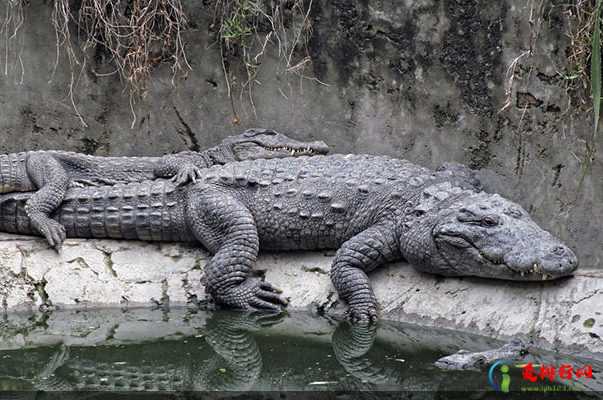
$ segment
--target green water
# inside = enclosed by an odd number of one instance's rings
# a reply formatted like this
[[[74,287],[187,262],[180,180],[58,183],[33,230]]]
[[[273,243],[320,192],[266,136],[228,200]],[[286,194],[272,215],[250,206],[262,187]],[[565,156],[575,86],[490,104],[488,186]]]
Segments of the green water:
[[[478,391],[470,398],[487,398],[502,394],[491,385],[488,374],[489,367],[482,371],[443,371],[433,366],[436,360],[461,348],[478,351],[499,347],[502,343],[487,338],[450,331],[384,321],[372,328],[354,327],[339,319],[301,312],[282,315],[211,312],[176,308],[169,311],[145,309],[105,309],[78,311],[55,311],[44,314],[9,314],[4,316],[0,331],[0,388],[4,391],[39,391],[61,393],[73,391],[116,391],[123,392],[154,391],[202,393],[216,391],[270,392],[274,398],[286,398],[291,393],[324,391],[351,392],[380,391],[395,398],[410,398],[420,392],[423,398],[468,398],[466,391]],[[512,364],[507,374],[512,392],[525,388],[554,388],[557,392],[547,394],[547,398],[567,398],[570,388],[603,391],[602,363],[594,360],[532,349],[532,353]],[[530,363],[549,366],[571,365],[577,368],[589,365],[593,370],[593,378],[542,380],[533,383],[523,379],[522,370],[514,365]],[[493,373],[493,379],[499,387],[504,379],[498,367]]]

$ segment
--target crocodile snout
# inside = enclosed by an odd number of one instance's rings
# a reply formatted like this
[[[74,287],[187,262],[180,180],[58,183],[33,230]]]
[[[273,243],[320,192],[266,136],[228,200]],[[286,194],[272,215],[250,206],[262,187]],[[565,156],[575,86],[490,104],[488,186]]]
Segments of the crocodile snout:
[[[560,244],[555,244],[550,246],[520,246],[504,256],[504,261],[510,268],[519,272],[535,272],[553,277],[564,276],[572,273],[578,267],[578,261],[576,256],[567,246]]]

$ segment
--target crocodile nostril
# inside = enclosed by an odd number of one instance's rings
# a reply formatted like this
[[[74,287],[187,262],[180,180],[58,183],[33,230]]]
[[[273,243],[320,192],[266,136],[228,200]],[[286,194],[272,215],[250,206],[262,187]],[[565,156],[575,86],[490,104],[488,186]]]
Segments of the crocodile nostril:
[[[562,246],[555,246],[551,248],[551,252],[556,255],[559,256],[560,256],[564,255],[566,251],[564,247]]]

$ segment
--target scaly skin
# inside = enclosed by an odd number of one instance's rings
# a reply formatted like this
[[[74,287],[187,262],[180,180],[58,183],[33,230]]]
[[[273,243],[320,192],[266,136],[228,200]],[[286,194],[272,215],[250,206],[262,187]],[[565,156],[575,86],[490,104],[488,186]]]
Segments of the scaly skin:
[[[273,285],[249,277],[259,248],[274,250],[338,248],[332,265],[331,278],[341,297],[350,304],[348,317],[355,322],[368,323],[377,319],[377,303],[366,273],[386,262],[405,259],[422,271],[449,276],[477,276],[516,280],[547,280],[571,274],[579,264],[573,252],[559,240],[540,228],[520,206],[495,194],[480,193],[471,179],[454,173],[456,169],[433,172],[405,161],[386,157],[334,155],[283,159],[246,161],[207,168],[196,184],[179,187],[168,181],[156,181],[109,187],[70,189],[65,200],[53,217],[66,227],[68,237],[105,237],[150,240],[199,240],[214,256],[205,267],[205,285],[218,304],[233,309],[279,309],[285,302]],[[5,195],[0,202],[0,230],[27,234],[35,232],[25,215],[22,205],[29,195]]]
[[[65,228],[49,217],[50,213],[59,206],[69,186],[89,186],[110,185],[154,179],[159,177],[172,178],[178,186],[182,185],[200,176],[201,169],[230,162],[261,158],[277,158],[313,154],[326,154],[329,148],[322,142],[299,142],[275,131],[262,129],[249,129],[242,134],[226,138],[217,146],[202,152],[189,151],[161,157],[101,157],[62,151],[37,151],[0,155],[0,193],[38,190],[28,202],[26,211],[37,231],[45,237],[50,245],[59,251],[65,238]]]
[[[529,349],[521,339],[515,339],[499,348],[480,352],[470,352],[466,350],[460,350],[456,353],[441,358],[435,362],[436,366],[442,369],[453,370],[481,370],[489,364],[496,360],[507,359],[515,360],[529,353]]]

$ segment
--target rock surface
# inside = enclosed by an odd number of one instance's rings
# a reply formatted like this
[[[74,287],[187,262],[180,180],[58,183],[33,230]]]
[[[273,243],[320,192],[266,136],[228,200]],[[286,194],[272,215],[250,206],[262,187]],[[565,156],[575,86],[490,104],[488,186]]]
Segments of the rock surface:
[[[406,263],[394,263],[379,268],[370,275],[381,310],[382,318],[457,329],[502,338],[520,337],[540,347],[563,350],[603,358],[603,309],[603,274],[584,273],[579,269],[574,277],[543,283],[516,282],[474,278],[444,278],[419,272]],[[209,257],[207,252],[193,244],[156,244],[130,241],[67,239],[59,256],[40,238],[0,234],[0,301],[5,311],[51,307],[68,308],[72,307],[158,305],[184,305],[212,307],[201,284],[202,267]],[[289,309],[306,309],[342,313],[345,307],[338,299],[328,275],[333,253],[307,252],[261,253],[255,270],[267,280],[281,287],[290,300]]]

